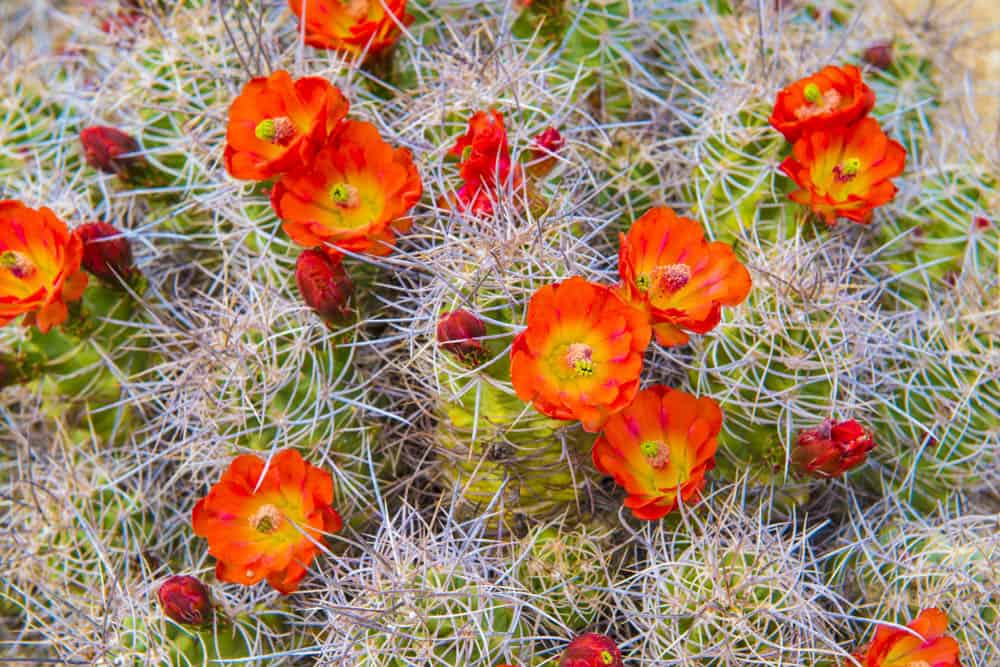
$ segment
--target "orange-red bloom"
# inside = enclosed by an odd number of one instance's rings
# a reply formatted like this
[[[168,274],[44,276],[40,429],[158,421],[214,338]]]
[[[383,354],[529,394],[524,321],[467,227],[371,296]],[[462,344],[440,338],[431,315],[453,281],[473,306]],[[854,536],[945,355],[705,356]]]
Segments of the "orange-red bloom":
[[[393,45],[400,36],[400,26],[407,26],[414,19],[406,13],[406,0],[289,0],[289,6],[302,22],[305,13],[304,39],[306,43],[317,48],[337,50],[343,53],[355,55],[365,52],[369,55],[374,55]]]
[[[335,132],[348,112],[349,104],[339,90],[321,77],[306,77],[293,80],[288,72],[281,70],[268,77],[253,78],[230,106],[225,163],[230,174],[236,178],[248,180],[264,180],[287,172],[308,162],[331,134]]]
[[[883,625],[878,626],[874,639],[866,649],[859,653],[854,654],[854,658],[864,667],[960,667],[959,646],[954,639],[944,634],[947,626],[947,616],[937,608],[929,608],[922,611],[915,620],[907,626],[909,630]],[[854,665],[849,660],[845,665]]]
[[[265,578],[272,587],[285,594],[295,592],[326,534],[340,531],[342,519],[332,507],[334,488],[330,473],[308,464],[295,449],[279,451],[268,463],[254,455],[240,455],[233,461],[221,479],[195,507],[192,514],[194,533],[209,540],[209,553],[217,559],[216,576],[223,581],[252,585]]]
[[[850,124],[866,116],[875,105],[875,94],[862,80],[860,71],[856,66],[849,65],[842,67],[828,66],[814,75],[801,79],[778,93],[770,123],[790,141],[795,143],[805,132]]]
[[[558,419],[579,420],[587,431],[593,432],[599,429],[606,419],[626,406],[638,391],[644,353],[652,334],[645,314],[621,300],[609,289],[575,276],[567,280],[541,288],[531,298],[527,312],[527,328],[514,339],[511,354],[511,379],[518,396],[523,400],[532,402],[540,412]]]
[[[409,149],[394,149],[382,139],[374,126],[367,122],[347,121],[337,136],[322,147],[311,164],[286,175],[275,185],[272,194],[272,203],[288,234],[296,242],[307,247],[322,246],[329,252],[336,252],[331,246],[351,251],[382,255],[388,254],[395,239],[395,232],[408,230],[412,220],[404,217],[422,196],[422,184]]]
[[[735,306],[745,299],[751,287],[751,277],[727,243],[706,241],[701,227],[695,220],[677,216],[670,208],[658,207],[649,210],[634,223],[627,235],[621,235],[619,271],[623,283],[620,290],[627,299],[649,310],[657,342],[665,346],[685,344],[688,339],[687,331],[706,334],[720,322],[721,306]]]
[[[470,118],[467,132],[456,140],[456,144],[450,149],[449,154],[460,157],[459,170],[464,183],[456,193],[457,205],[476,214],[490,215],[493,210],[493,203],[497,198],[499,191],[510,182],[512,187],[517,187],[522,179],[521,168],[512,162],[503,116],[494,109],[489,112],[478,111]]]
[[[87,274],[80,270],[83,252],[81,240],[70,232],[65,223],[48,208],[31,209],[16,201],[0,201],[0,326],[5,325],[20,315],[25,314],[24,325],[35,323],[43,333],[66,321],[68,314],[67,303],[77,300],[81,297],[88,281]]]
[[[802,188],[790,194],[792,200],[810,207],[831,226],[839,216],[861,223],[869,222],[874,208],[886,204],[894,198],[897,189],[890,179],[900,175],[904,168],[906,151],[899,143],[888,138],[874,119],[866,118],[852,125],[810,132],[794,144],[792,155],[785,159],[780,168]]]
[[[660,385],[641,390],[629,406],[609,419],[593,448],[592,457],[597,470],[614,477],[616,483],[629,494],[624,503],[638,519],[659,519],[675,508],[679,501],[697,497],[705,482],[704,474],[713,468],[718,436],[722,422],[722,412],[712,398],[697,398],[687,393]]]

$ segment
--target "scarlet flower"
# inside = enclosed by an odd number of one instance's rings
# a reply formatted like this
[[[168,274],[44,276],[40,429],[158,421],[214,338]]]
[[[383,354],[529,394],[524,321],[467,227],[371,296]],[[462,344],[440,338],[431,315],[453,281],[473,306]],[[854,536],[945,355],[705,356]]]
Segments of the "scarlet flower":
[[[283,594],[294,593],[326,534],[340,531],[342,520],[332,507],[334,487],[330,473],[308,464],[295,449],[278,451],[268,463],[254,455],[239,455],[206,496],[197,503],[192,514],[194,533],[209,540],[209,553],[218,559],[216,576],[223,581],[252,585],[266,578],[269,584]]]
[[[296,280],[299,292],[304,302],[325,320],[331,322],[347,319],[351,313],[349,301],[354,289],[353,283],[343,267],[340,256],[333,257],[322,251],[308,248],[300,254],[296,264]]]
[[[704,474],[713,468],[718,436],[722,422],[721,410],[712,398],[697,398],[684,392],[656,385],[639,392],[631,404],[608,420],[592,451],[592,457],[597,470],[614,477],[616,483],[629,494],[624,503],[637,518],[651,520],[661,518],[674,509],[680,501],[697,497],[705,482]]]
[[[622,282],[621,292],[631,302],[649,310],[656,339],[663,346],[681,345],[689,341],[685,330],[704,334],[714,328],[721,320],[721,307],[738,305],[746,298],[751,287],[751,277],[727,243],[706,241],[701,227],[695,220],[677,216],[670,208],[658,207],[649,210],[634,223],[628,233],[621,235],[619,262],[619,271]]]
[[[70,232],[65,223],[48,208],[31,209],[16,201],[0,201],[0,326],[5,325],[20,315],[25,314],[24,325],[36,324],[39,330],[44,333],[68,319],[67,303],[80,299],[89,279],[80,269],[83,252],[81,240]]]
[[[826,418],[818,427],[801,431],[791,455],[793,463],[804,473],[819,477],[836,477],[861,464],[875,444],[872,438],[859,423],[852,419],[840,423]]]
[[[550,172],[557,162],[556,154],[565,146],[565,139],[555,127],[548,127],[533,140],[532,149],[533,162],[529,167],[529,171],[536,176],[543,176]]]
[[[126,180],[132,179],[145,161],[139,153],[141,149],[137,141],[129,135],[113,127],[103,126],[91,126],[81,131],[80,136],[86,162],[92,167],[104,173],[115,174]]]
[[[907,626],[908,630],[885,625],[878,626],[872,642],[867,648],[853,656],[864,667],[961,667],[958,643],[952,638],[944,634],[947,626],[947,616],[935,607],[921,611],[917,618]],[[844,666],[855,664],[849,661]]]
[[[271,200],[275,210],[284,223],[284,229],[295,242],[307,247],[323,246],[328,252],[335,252],[329,246],[352,251],[381,255],[390,254],[396,231],[408,230],[412,220],[404,217],[422,196],[422,185],[410,151],[404,148],[394,149],[382,139],[374,126],[367,122],[347,121],[337,136],[322,147],[310,164],[284,176],[274,187]]]
[[[113,282],[120,278],[128,281],[134,270],[133,254],[130,243],[115,227],[105,222],[97,221],[78,226],[73,232],[81,240],[83,247],[82,263],[85,269],[102,280]]]
[[[374,55],[393,45],[400,36],[402,26],[409,25],[413,19],[406,11],[406,0],[289,0],[289,6],[302,22],[305,11],[304,41],[315,48],[329,49],[352,55],[363,53]]]
[[[195,577],[183,575],[174,575],[162,583],[158,591],[158,598],[165,615],[179,624],[197,626],[205,625],[211,621],[213,611],[209,592],[202,582]]]
[[[779,92],[769,123],[785,136],[788,141],[795,142],[805,133],[816,130],[822,130],[850,124],[865,117],[875,105],[875,94],[862,80],[860,70],[851,64],[843,67],[827,66],[817,73],[799,80]]]
[[[467,132],[456,140],[456,144],[450,149],[449,154],[460,157],[459,170],[464,183],[456,193],[457,204],[462,208],[481,215],[492,215],[493,207],[492,202],[496,200],[499,192],[510,180],[513,187],[518,187],[522,178],[520,167],[512,162],[503,116],[494,109],[489,112],[478,111],[470,118]]]
[[[307,164],[331,134],[335,133],[348,111],[349,103],[338,89],[321,77],[305,77],[293,80],[288,72],[280,70],[267,77],[257,77],[248,82],[230,107],[226,146],[224,158],[227,169],[234,178],[249,180],[265,180]]]
[[[452,312],[444,313],[440,316],[436,330],[436,338],[441,347],[453,354],[466,364],[478,365],[485,361],[486,351],[480,340],[487,334],[484,322],[478,317],[466,310],[458,310]]]
[[[596,432],[609,416],[623,409],[633,398],[638,390],[644,352],[652,335],[645,313],[620,300],[612,290],[576,277],[540,288],[532,297],[527,308],[527,328],[514,339],[511,352],[511,379],[517,394],[522,400],[532,402],[537,410],[556,419],[579,420],[587,431]]]
[[[614,641],[607,636],[595,633],[585,633],[573,639],[567,647],[560,658],[559,667],[624,667],[621,653]]]
[[[897,189],[890,179],[900,175],[904,168],[906,152],[902,145],[888,138],[874,119],[866,118],[852,125],[831,128],[807,133],[794,144],[792,155],[786,158],[779,168],[802,188],[790,194],[792,201],[809,206],[830,225],[835,224],[837,218],[842,217],[864,224],[869,222],[874,208],[886,204],[895,197]]]

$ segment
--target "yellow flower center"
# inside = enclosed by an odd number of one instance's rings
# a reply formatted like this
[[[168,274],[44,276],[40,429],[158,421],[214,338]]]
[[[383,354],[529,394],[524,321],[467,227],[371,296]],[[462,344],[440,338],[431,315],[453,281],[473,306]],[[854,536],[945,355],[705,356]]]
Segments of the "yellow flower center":
[[[664,467],[669,463],[670,457],[669,449],[664,442],[657,440],[644,441],[640,445],[640,451],[654,469],[659,469]]]
[[[332,187],[329,194],[332,201],[342,208],[354,208],[358,206],[360,202],[360,196],[357,188],[346,183],[339,183]]]
[[[650,285],[650,279],[648,275],[643,274],[636,277],[636,286],[639,290],[643,292],[647,291]]]
[[[607,665],[611,665],[614,660],[613,656],[610,651],[605,650],[600,653],[600,658],[603,664]]]
[[[14,251],[8,250],[0,254],[0,268],[7,269],[15,278],[24,279],[33,275],[37,270],[34,264],[24,255]]]
[[[688,284],[692,275],[691,269],[687,264],[677,263],[679,264],[661,265],[656,266],[651,273],[651,281],[658,293],[673,294]]]
[[[269,118],[262,121],[255,127],[255,136],[260,140],[279,145],[287,145],[294,137],[296,133],[296,128],[293,122],[287,117],[281,117]]]
[[[818,85],[814,83],[810,83],[805,86],[803,93],[806,100],[813,104],[818,103],[822,97],[822,93]]]
[[[827,113],[836,109],[840,106],[843,99],[840,93],[833,88],[821,93],[818,87],[813,84],[809,84],[804,91],[804,95],[808,103],[800,106],[794,110],[794,114],[799,121],[804,120]],[[812,92],[813,97],[809,97]]]
[[[565,359],[568,366],[573,370],[576,375],[583,377],[588,377],[593,375],[594,371],[594,364],[592,360],[592,348],[585,344],[579,343],[575,343],[569,346]]]
[[[861,163],[860,159],[852,157],[844,160],[843,164],[834,167],[834,173],[838,181],[842,183],[852,180],[858,173],[861,167]]]
[[[283,520],[281,512],[274,505],[266,504],[260,507],[250,518],[249,522],[252,527],[259,532],[265,534],[270,534],[276,531],[280,526]]]

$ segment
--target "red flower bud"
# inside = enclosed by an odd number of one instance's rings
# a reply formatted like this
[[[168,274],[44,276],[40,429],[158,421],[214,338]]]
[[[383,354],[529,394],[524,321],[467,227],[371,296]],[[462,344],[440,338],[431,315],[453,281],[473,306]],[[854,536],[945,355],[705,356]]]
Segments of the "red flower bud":
[[[328,322],[347,319],[351,313],[349,301],[354,289],[353,283],[343,267],[339,257],[333,258],[323,251],[315,249],[307,249],[300,254],[296,264],[296,280],[300,294],[304,302]]]
[[[544,176],[554,168],[557,160],[555,156],[565,145],[565,139],[558,130],[553,127],[549,127],[534,138],[531,150],[535,161],[528,170],[535,176]]]
[[[80,135],[86,161],[92,167],[105,173],[116,174],[127,180],[131,172],[145,161],[141,155],[133,155],[140,151],[140,146],[134,138],[115,128],[103,126],[92,126],[83,130]]]
[[[158,591],[158,598],[165,615],[179,624],[197,626],[205,625],[211,622],[213,610],[209,592],[207,588],[195,577],[183,575],[174,575],[162,583]]]
[[[573,639],[565,650],[559,662],[559,667],[623,667],[623,662],[620,651],[613,640],[606,636],[594,633],[586,633]]]
[[[134,269],[132,250],[129,242],[113,225],[98,221],[82,224],[73,231],[82,240],[83,250],[82,263],[85,269],[102,280],[114,283],[120,280],[128,281],[132,276]]]
[[[487,352],[480,341],[486,334],[486,327],[482,320],[466,310],[459,310],[442,314],[437,325],[436,334],[437,340],[441,347],[458,357],[462,362],[472,365],[480,365],[486,360]]]
[[[987,217],[983,216],[977,216],[974,220],[974,226],[976,230],[980,231],[988,229],[991,225],[990,221]]]
[[[799,435],[792,452],[792,461],[803,473],[822,478],[836,477],[861,464],[875,444],[872,438],[859,423],[852,419],[840,423],[826,418],[818,427],[802,431]]]
[[[887,70],[893,64],[893,49],[891,41],[882,41],[873,44],[864,50],[862,58],[867,63],[881,70]]]

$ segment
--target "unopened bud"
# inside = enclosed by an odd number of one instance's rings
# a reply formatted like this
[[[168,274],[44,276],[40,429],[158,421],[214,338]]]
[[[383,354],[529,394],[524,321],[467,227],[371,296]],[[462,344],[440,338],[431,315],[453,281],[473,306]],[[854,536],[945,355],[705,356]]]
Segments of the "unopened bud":
[[[548,127],[534,139],[532,147],[532,155],[535,161],[529,168],[530,173],[536,176],[543,176],[549,173],[554,167],[557,161],[556,156],[565,145],[565,139],[558,130],[553,127]]]
[[[193,626],[202,626],[211,622],[213,610],[209,591],[197,578],[185,575],[174,575],[162,583],[158,591],[158,599],[165,615],[176,623]]]
[[[881,70],[886,70],[890,68],[893,62],[893,49],[891,41],[881,41],[873,44],[864,50],[862,58],[867,63]]]
[[[128,240],[113,225],[101,221],[82,224],[73,231],[82,240],[83,250],[82,263],[85,269],[100,279],[114,284],[121,280],[128,282],[135,271],[131,246]]]
[[[326,321],[331,322],[348,319],[351,312],[349,301],[353,293],[353,283],[343,267],[339,258],[332,258],[325,252],[314,248],[301,252],[296,264],[296,280],[302,300]]]
[[[465,309],[442,314],[437,324],[436,335],[439,345],[447,351],[453,354],[464,363],[472,365],[480,365],[486,360],[486,351],[482,344],[481,340],[486,334],[486,327],[482,320]]]
[[[791,457],[792,461],[802,473],[823,478],[836,477],[861,464],[866,458],[869,451],[874,448],[875,444],[872,438],[858,422],[853,419],[837,423],[828,418],[817,427],[805,430],[800,433],[792,450]]]
[[[559,667],[623,667],[623,662],[620,651],[614,641],[604,635],[593,633],[586,633],[573,639],[563,653],[559,663]]]
[[[113,127],[93,126],[85,129],[81,132],[80,137],[87,163],[94,168],[105,173],[116,174],[126,180],[130,180],[135,170],[146,162],[139,153],[140,147],[136,140],[127,134]]]

